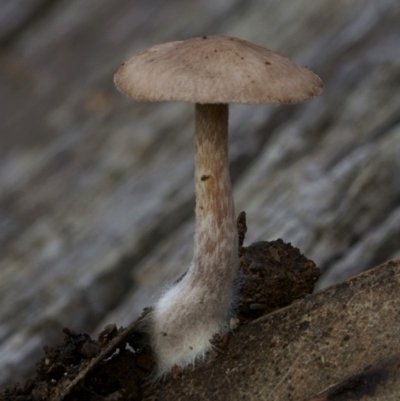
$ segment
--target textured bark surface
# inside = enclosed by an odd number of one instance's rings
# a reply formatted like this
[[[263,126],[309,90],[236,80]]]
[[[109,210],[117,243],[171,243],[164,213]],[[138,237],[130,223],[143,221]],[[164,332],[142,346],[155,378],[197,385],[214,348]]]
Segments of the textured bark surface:
[[[243,38],[273,49],[316,71],[326,83],[322,96],[300,106],[272,107],[233,106],[230,110],[230,151],[236,210],[246,210],[249,230],[245,243],[281,238],[297,247],[323,270],[319,288],[342,280],[400,254],[400,93],[397,89],[400,83],[400,3],[396,0],[293,1],[235,0],[164,1],[161,10],[158,2],[87,0],[83,6],[81,0],[32,1],[7,1],[0,14],[0,385],[29,375],[45,344],[59,341],[62,326],[93,332],[111,322],[126,325],[138,315],[142,307],[153,303],[165,280],[173,280],[186,270],[192,257],[194,216],[193,183],[193,106],[179,103],[155,104],[133,103],[116,92],[111,78],[121,62],[137,51],[154,44],[208,34],[224,34]]]

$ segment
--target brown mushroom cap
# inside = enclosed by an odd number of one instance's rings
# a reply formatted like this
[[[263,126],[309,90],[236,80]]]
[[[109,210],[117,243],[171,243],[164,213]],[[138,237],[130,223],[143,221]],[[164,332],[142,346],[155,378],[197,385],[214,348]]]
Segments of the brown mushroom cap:
[[[299,102],[319,94],[323,88],[323,84],[319,77],[308,69],[295,64],[288,59],[270,50],[236,38],[219,36],[203,37],[157,45],[136,54],[121,66],[114,77],[115,84],[120,91],[137,100],[144,101],[185,101],[195,103],[241,103],[246,104],[289,103]]]

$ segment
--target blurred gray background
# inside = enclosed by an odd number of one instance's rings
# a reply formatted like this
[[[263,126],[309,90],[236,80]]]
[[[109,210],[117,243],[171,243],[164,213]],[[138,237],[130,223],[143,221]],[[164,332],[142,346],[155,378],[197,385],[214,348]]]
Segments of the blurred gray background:
[[[246,210],[249,228],[246,243],[281,238],[297,247],[324,270],[318,288],[338,282],[400,254],[400,2],[396,0],[163,0],[95,0],[0,0],[0,386],[32,374],[35,362],[42,354],[43,345],[61,341],[63,326],[94,334],[107,323],[127,324],[145,307],[155,300],[165,281],[172,281],[188,267],[192,251],[194,194],[193,181],[193,105],[177,103],[163,104],[136,103],[118,93],[113,84],[113,74],[121,63],[137,51],[158,43],[214,34],[236,36],[270,48],[317,72],[326,84],[322,96],[300,105],[275,107],[232,106],[230,113],[230,139],[231,167],[237,212]]]

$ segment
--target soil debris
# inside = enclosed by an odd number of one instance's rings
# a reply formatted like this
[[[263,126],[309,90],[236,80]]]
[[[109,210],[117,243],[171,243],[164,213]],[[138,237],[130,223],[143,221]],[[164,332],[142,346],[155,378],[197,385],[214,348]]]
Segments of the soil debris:
[[[239,318],[246,321],[254,319],[290,304],[294,301],[313,292],[314,285],[320,275],[320,270],[313,261],[308,259],[289,243],[285,243],[282,239],[270,242],[264,241],[255,243],[241,250],[241,270],[243,274],[240,296],[241,300],[238,312]]]

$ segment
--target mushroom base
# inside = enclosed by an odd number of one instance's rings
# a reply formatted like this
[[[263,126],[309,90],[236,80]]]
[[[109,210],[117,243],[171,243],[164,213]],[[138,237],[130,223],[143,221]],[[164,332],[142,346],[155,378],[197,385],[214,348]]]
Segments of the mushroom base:
[[[215,307],[210,307],[208,288],[196,287],[192,288],[191,277],[185,278],[165,293],[156,304],[150,318],[150,341],[157,366],[155,376],[159,377],[167,373],[175,365],[183,368],[203,359],[212,346],[210,340],[216,334],[222,333],[228,330],[228,324],[229,304],[221,306],[222,312],[221,316],[213,316]],[[218,303],[218,299],[213,299],[214,304]]]

